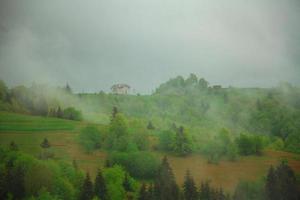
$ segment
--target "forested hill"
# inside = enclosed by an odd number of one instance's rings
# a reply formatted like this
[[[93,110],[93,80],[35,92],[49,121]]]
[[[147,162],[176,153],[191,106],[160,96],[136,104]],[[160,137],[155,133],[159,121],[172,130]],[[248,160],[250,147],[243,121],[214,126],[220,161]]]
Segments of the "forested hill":
[[[56,116],[60,117],[81,119],[98,123],[108,124],[110,120],[112,108],[117,107],[119,111],[123,113],[129,121],[136,124],[145,126],[151,121],[153,125],[156,129],[167,129],[173,126],[183,126],[193,134],[213,135],[221,129],[225,128],[235,135],[243,132],[247,132],[262,135],[268,135],[277,136],[283,140],[299,138],[300,122],[300,89],[287,83],[283,83],[273,88],[253,88],[249,89],[245,88],[233,88],[235,87],[223,88],[220,86],[210,86],[206,80],[202,78],[198,79],[193,73],[185,79],[179,76],[168,81],[160,85],[152,95],[121,95],[107,94],[103,92],[92,94],[73,94],[70,86],[58,89],[45,86],[37,85],[28,88],[23,86],[7,89],[4,83],[1,83],[1,103],[0,108],[7,111],[22,112],[38,115]],[[78,112],[82,112],[82,117]]]

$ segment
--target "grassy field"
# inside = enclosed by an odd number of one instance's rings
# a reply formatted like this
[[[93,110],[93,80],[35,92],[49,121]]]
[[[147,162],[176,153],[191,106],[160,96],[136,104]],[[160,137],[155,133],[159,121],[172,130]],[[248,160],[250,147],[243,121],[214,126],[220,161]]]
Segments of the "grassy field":
[[[106,157],[106,152],[98,151],[87,155],[77,141],[77,136],[81,127],[84,126],[84,122],[75,122],[66,120],[15,114],[0,112],[0,145],[4,146],[8,146],[11,141],[15,141],[21,150],[36,156],[42,151],[40,144],[45,137],[48,139],[51,145],[51,150],[55,153],[56,159],[62,159],[69,162],[75,159],[82,170],[89,171],[93,177],[98,167],[103,167]],[[221,161],[218,165],[208,164],[206,159],[200,155],[193,155],[185,157],[179,157],[168,155],[169,160],[179,184],[182,184],[186,170],[189,169],[198,184],[202,181],[210,180],[212,184],[217,187],[221,186],[227,191],[232,192],[239,180],[255,180],[265,175],[270,165],[276,165],[282,159],[287,159],[292,168],[298,173],[300,172],[300,162],[299,155],[283,152],[269,151],[265,151],[262,156],[255,156],[241,157],[237,162]],[[159,158],[165,154],[155,152]]]

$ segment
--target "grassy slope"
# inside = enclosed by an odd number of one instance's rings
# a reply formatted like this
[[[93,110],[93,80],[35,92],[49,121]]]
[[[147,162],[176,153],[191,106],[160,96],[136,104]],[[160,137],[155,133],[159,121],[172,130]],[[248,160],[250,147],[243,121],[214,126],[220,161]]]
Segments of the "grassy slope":
[[[63,159],[69,162],[76,159],[80,168],[89,171],[93,176],[98,168],[104,165],[106,154],[100,151],[90,154],[86,154],[76,141],[76,137],[80,129],[85,123],[75,122],[66,120],[15,114],[0,112],[0,145],[7,146],[13,140],[18,144],[19,148],[23,151],[37,156],[41,150],[40,143],[46,136],[52,145],[51,149],[55,152],[57,159]],[[211,180],[213,185],[217,186],[221,186],[228,191],[232,191],[237,183],[239,179],[253,180],[264,175],[271,164],[276,164],[281,158],[287,158],[291,166],[298,172],[300,172],[300,162],[296,155],[282,152],[265,152],[264,156],[258,157],[254,156],[246,157],[242,157],[239,161],[235,162],[222,161],[217,165],[208,164],[204,157],[200,155],[192,155],[184,158],[168,155],[171,164],[177,179],[181,185],[185,172],[188,168],[198,182],[205,180]],[[160,157],[164,155],[161,153],[156,154]]]

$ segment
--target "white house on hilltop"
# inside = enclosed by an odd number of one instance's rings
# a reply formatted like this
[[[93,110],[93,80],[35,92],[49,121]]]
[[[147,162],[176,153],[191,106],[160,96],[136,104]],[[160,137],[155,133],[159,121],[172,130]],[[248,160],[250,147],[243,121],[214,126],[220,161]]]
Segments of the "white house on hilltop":
[[[114,94],[127,94],[130,88],[130,86],[126,84],[116,84],[112,86],[111,89]]]

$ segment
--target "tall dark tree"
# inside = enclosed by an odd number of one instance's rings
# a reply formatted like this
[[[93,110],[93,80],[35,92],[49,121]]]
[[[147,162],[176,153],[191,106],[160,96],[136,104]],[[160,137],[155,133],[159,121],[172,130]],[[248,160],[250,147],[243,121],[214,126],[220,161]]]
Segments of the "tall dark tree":
[[[299,194],[297,190],[297,184],[295,175],[293,171],[288,165],[287,163],[283,162],[275,169],[271,166],[268,173],[265,187],[266,197],[269,200],[297,200]]]
[[[115,118],[118,113],[118,109],[115,105],[113,108],[112,115],[112,120],[115,119]]]
[[[11,141],[10,146],[9,144],[9,149],[13,151],[17,151],[19,149],[17,145],[14,141]]]
[[[102,200],[108,200],[108,196],[106,184],[102,174],[102,172],[103,171],[99,170],[95,179],[94,191],[96,196]]]
[[[125,173],[125,176],[123,182],[123,186],[125,190],[125,191],[129,192],[132,191],[131,185],[129,180],[128,173]]]
[[[56,117],[61,118],[63,118],[63,114],[64,116],[63,111],[60,106],[59,106],[56,112]]]
[[[147,184],[143,183],[140,189],[139,193],[138,200],[149,200],[148,196],[149,198],[149,196],[146,185]]]
[[[90,200],[92,199],[94,194],[93,189],[93,185],[89,175],[89,172],[88,174],[87,172],[86,177],[81,188],[81,191],[79,200]]]
[[[267,176],[265,188],[266,192],[266,196],[268,200],[274,200],[278,199],[278,185],[276,176],[275,171],[272,165],[269,169]]]
[[[152,123],[153,122],[149,121],[147,127],[147,129],[152,130],[156,129],[155,128]]]
[[[43,142],[40,144],[41,147],[45,149],[52,147],[51,146],[47,138],[44,138]]]
[[[283,162],[277,167],[276,171],[277,177],[278,178],[279,190],[280,199],[283,200],[297,200],[298,198],[297,184],[296,177],[293,171],[287,163]]]
[[[175,139],[174,151],[180,155],[186,155],[192,152],[192,145],[191,141],[183,127],[184,126],[180,126],[178,130],[177,131]]]
[[[157,177],[155,183],[155,191],[156,199],[159,200],[178,200],[179,198],[179,189],[175,181],[174,175],[168,161],[166,156],[165,156],[162,161],[162,163],[159,168],[158,171]]]
[[[21,199],[25,197],[24,178],[24,172],[22,168],[18,166],[14,166],[14,164],[12,160],[9,160],[6,165],[7,172],[5,180],[7,189],[7,194],[12,194],[14,200],[15,199]]]
[[[65,91],[70,94],[72,94],[72,90],[68,83],[67,83],[65,87]]]
[[[200,199],[209,200],[211,199],[211,189],[208,181],[207,181],[203,183],[202,181],[199,195]]]
[[[185,200],[197,200],[198,198],[197,189],[195,185],[195,183],[192,177],[191,176],[189,171],[186,172],[185,180],[183,186],[183,192]]]

